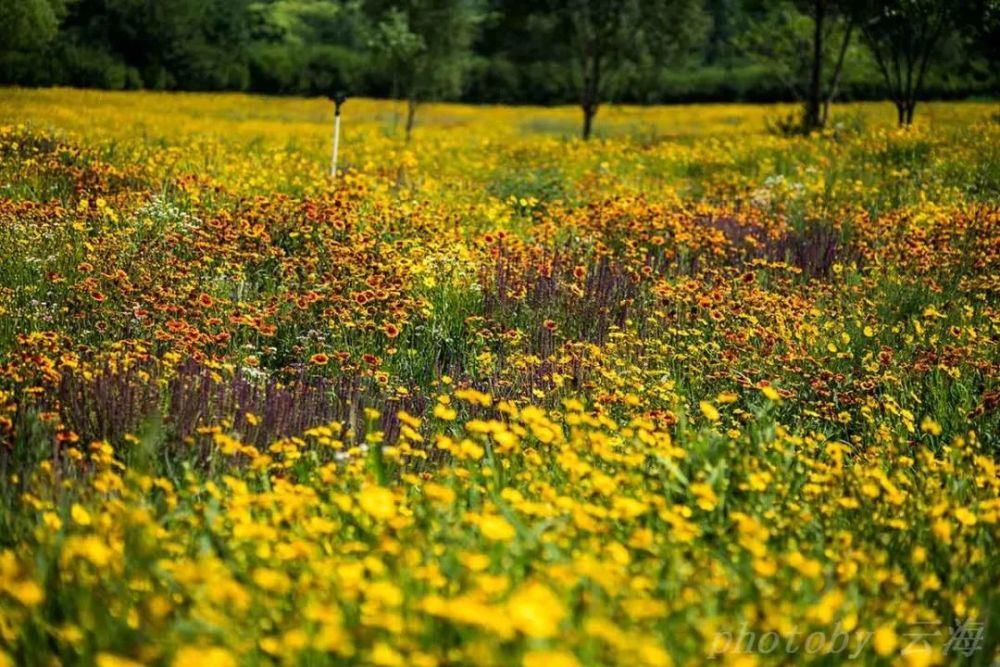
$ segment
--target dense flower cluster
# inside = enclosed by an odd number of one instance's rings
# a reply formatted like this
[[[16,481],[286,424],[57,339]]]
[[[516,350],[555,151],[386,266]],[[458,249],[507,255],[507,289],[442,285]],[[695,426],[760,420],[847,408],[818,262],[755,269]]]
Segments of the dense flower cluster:
[[[99,664],[647,665],[819,661],[853,655],[868,663],[936,664],[961,658],[948,634],[977,627],[975,658],[987,664],[1000,644],[1000,474],[1000,128],[987,105],[930,105],[923,125],[895,131],[887,105],[846,106],[824,135],[783,138],[763,131],[772,108],[735,106],[608,110],[604,136],[586,143],[570,138],[577,119],[571,110],[428,106],[409,145],[396,136],[392,103],[351,100],[345,110],[340,179],[328,178],[329,108],[323,102],[208,95],[0,90],[0,664]],[[723,638],[773,634],[787,648],[797,635],[824,639],[794,655]]]

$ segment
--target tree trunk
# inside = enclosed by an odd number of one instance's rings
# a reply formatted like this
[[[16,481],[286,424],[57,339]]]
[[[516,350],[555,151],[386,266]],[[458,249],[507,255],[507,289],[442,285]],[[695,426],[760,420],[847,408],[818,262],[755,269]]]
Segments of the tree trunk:
[[[848,19],[847,27],[845,33],[834,69],[833,76],[823,104],[821,123],[825,128],[829,117],[829,109],[839,90],[840,81],[847,52],[851,39],[854,28],[854,20]]]
[[[397,134],[400,117],[399,106],[400,99],[398,79],[394,73],[393,75],[391,89],[391,98],[393,101],[393,122],[392,133],[394,137]]]
[[[583,116],[582,139],[587,140],[590,138],[592,130],[593,120],[597,110],[595,105],[589,104],[582,105],[583,112]]]
[[[825,0],[814,0],[814,23],[813,50],[811,74],[804,118],[804,129],[810,131],[822,127],[821,111],[823,50],[823,40],[825,17]]]
[[[415,116],[418,104],[417,100],[410,98],[408,101],[406,125],[405,126],[405,142],[409,143],[414,125],[415,121]]]
[[[584,115],[582,133],[582,138],[587,141],[591,135],[594,118],[598,110],[600,102],[601,78],[601,62],[602,56],[599,44],[591,44],[585,63],[582,100],[581,105]]]
[[[922,51],[919,55],[918,71],[914,85],[909,94],[909,106],[907,112],[907,125],[911,124],[917,102],[917,97],[922,89],[924,79],[932,52],[946,25],[948,16],[946,9],[948,5],[944,4],[939,9],[938,13],[928,29],[926,42]]]
[[[906,115],[907,105],[905,101],[901,100],[896,100],[894,101],[897,111],[897,118],[898,126],[903,127],[906,123]]]

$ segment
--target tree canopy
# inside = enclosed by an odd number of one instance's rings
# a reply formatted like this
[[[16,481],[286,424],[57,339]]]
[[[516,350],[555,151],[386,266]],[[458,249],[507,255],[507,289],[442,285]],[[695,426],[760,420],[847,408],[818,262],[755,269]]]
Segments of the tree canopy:
[[[938,0],[776,0],[311,0],[0,0],[0,84],[191,90],[244,90],[274,94],[324,95],[338,88],[355,95],[400,97],[413,112],[422,101],[435,99],[490,103],[580,104],[585,135],[605,102],[801,101],[805,126],[822,126],[831,99],[892,98],[902,105],[904,122],[917,99],[996,96],[1000,88],[1000,11],[997,0],[949,3]],[[941,22],[932,12],[946,6]],[[907,62],[917,63],[907,78]]]

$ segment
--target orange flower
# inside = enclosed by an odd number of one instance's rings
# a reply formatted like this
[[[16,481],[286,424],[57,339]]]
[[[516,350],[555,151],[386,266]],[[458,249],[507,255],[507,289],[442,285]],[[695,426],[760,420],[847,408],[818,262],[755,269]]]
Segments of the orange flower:
[[[543,323],[543,326],[550,331],[555,331],[557,328],[557,323],[550,319],[546,319]]]
[[[393,324],[389,323],[385,323],[383,326],[383,330],[386,336],[391,339],[395,339],[399,335],[400,331],[398,327]]]
[[[104,294],[98,291],[94,290],[95,291],[91,291],[90,295],[94,300],[98,302],[102,302],[106,300],[106,298]]]
[[[214,301],[212,297],[205,293],[201,293],[198,297],[197,301],[199,305],[205,308],[208,308],[214,305]]]
[[[315,365],[325,365],[328,363],[329,359],[328,355],[324,353],[315,353],[310,358],[310,362]]]

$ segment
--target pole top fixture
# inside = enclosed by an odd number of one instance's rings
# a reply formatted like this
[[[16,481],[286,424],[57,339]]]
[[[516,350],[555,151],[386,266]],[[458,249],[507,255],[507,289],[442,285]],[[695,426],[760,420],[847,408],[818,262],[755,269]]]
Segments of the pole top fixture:
[[[339,116],[341,106],[345,103],[347,99],[347,95],[345,91],[335,91],[329,98],[334,102],[336,112]]]

